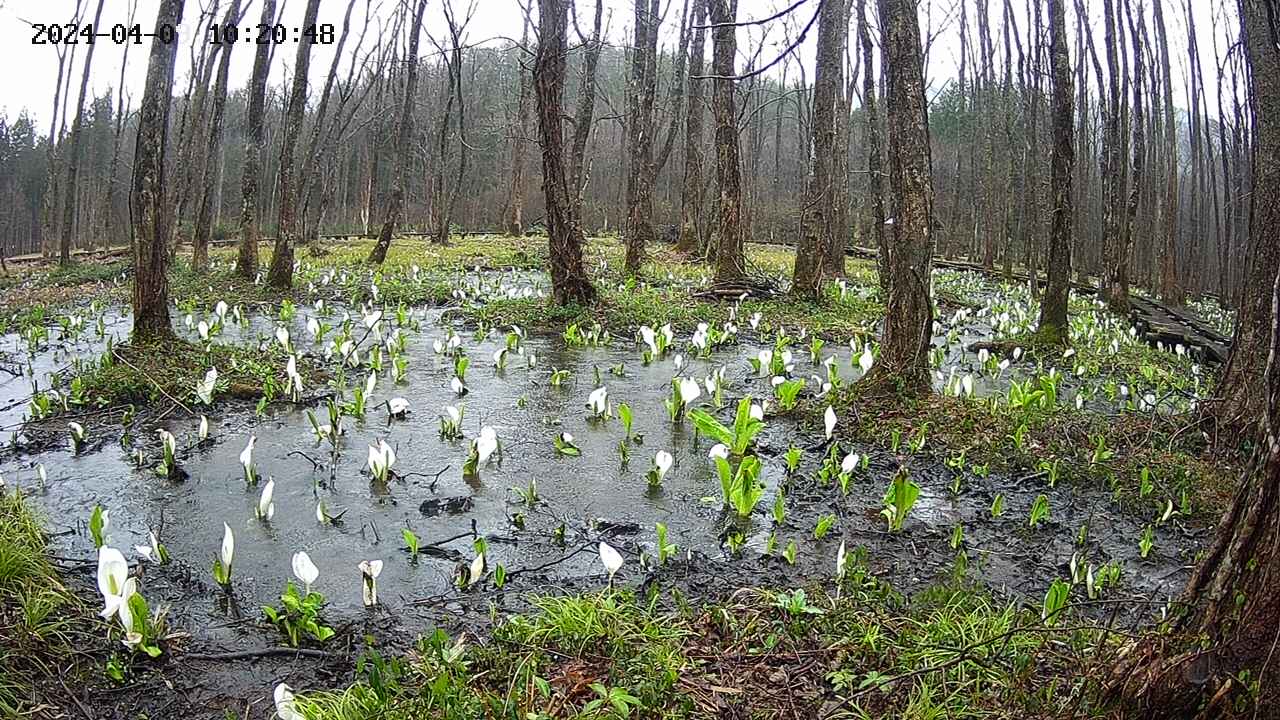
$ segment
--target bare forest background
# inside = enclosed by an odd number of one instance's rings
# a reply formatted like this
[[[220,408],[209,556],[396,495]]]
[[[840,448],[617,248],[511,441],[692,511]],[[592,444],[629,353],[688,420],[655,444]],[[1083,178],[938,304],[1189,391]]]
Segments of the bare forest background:
[[[1167,299],[1209,293],[1237,305],[1246,270],[1252,128],[1235,4],[1197,0],[1068,0],[1068,38],[1075,89],[1073,271],[1099,277],[1128,257],[1129,281]],[[333,66],[313,66],[296,154],[305,158],[299,193],[303,234],[376,234],[393,191],[397,160],[403,160],[403,231],[438,232],[443,218],[454,231],[527,231],[545,224],[530,72],[537,29],[499,44],[467,45],[468,8],[452,7],[456,37],[428,33],[417,53],[416,82],[409,84],[407,13],[374,16],[364,0],[333,0],[349,17]],[[933,0],[923,51],[945,34],[960,48],[955,77],[933,80],[927,93],[938,251],[993,266],[1043,268],[1049,222],[1051,131],[1048,25],[1043,0]],[[651,136],[652,226],[658,238],[676,241],[685,206],[694,205],[704,241],[717,198],[707,57],[711,44],[696,39],[702,0],[668,0],[657,15],[671,44],[591,43],[592,2],[579,2],[569,21],[565,109],[579,109],[587,86],[594,94],[580,170],[582,225],[589,236],[627,228],[634,131]],[[26,112],[0,118],[0,243],[6,256],[55,252],[64,240],[73,249],[129,244],[128,188],[138,113],[126,91],[83,97],[90,45],[63,48],[52,122],[38,127]],[[817,12],[806,7],[739,34],[735,107],[741,155],[744,238],[748,241],[796,243],[813,162],[814,76],[794,53],[780,52],[815,32]],[[208,43],[205,28],[181,41],[193,64],[188,77],[176,79],[169,127],[168,179],[178,243],[191,243],[206,204],[208,232],[215,241],[238,236],[248,131],[250,87],[229,88],[215,129],[221,45]],[[847,30],[838,100],[837,170],[847,174],[848,245],[876,247],[870,150],[885,133],[876,2],[843,3]],[[281,151],[292,78],[266,91],[261,161],[257,176],[262,237],[273,237],[279,215]],[[406,151],[398,140],[400,108],[408,85],[413,85],[413,122]],[[1228,39],[1221,47],[1197,48],[1197,23]],[[200,22],[225,18],[230,0],[206,0]],[[635,40],[634,17],[605,17]],[[252,51],[237,48],[232,63],[251,63]],[[651,78],[636,55],[653,52]],[[1172,33],[1187,52],[1171,58]],[[95,2],[85,0],[77,12],[92,15]],[[1128,252],[1104,239],[1122,236]],[[146,62],[141,47],[130,62]],[[580,134],[571,117],[566,132]]]

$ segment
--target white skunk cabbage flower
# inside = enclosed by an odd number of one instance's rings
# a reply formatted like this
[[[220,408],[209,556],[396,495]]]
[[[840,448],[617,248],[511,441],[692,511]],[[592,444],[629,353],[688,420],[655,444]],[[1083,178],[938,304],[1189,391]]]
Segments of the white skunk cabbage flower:
[[[402,417],[409,411],[409,404],[408,400],[402,397],[388,399],[388,407],[390,415],[394,417]]]
[[[475,446],[479,463],[483,466],[497,449],[498,443],[495,430],[490,426],[483,426],[475,442]]]
[[[678,390],[681,402],[687,405],[697,399],[701,394],[701,390],[697,381],[691,378],[680,378],[678,385]]]
[[[97,583],[104,600],[104,609],[98,614],[103,618],[107,618],[118,612],[122,603],[127,602],[125,595],[126,584],[129,574],[129,565],[123,554],[117,549],[105,546],[99,549],[97,577]]]
[[[251,435],[246,446],[239,456],[239,460],[243,468],[247,484],[255,484],[257,475],[254,467],[253,458],[253,451],[256,441],[256,436]]]
[[[622,567],[624,560],[617,550],[604,541],[600,541],[598,550],[601,561],[608,573],[610,583],[612,583],[614,577],[617,571]]]
[[[294,554],[292,558],[292,570],[295,576],[304,586],[305,594],[309,594],[311,585],[315,582],[319,574],[319,570],[305,551],[301,551]]]
[[[857,467],[861,459],[860,455],[856,453],[853,453],[846,455],[841,464],[841,472],[846,475],[851,474]]]
[[[587,406],[593,416],[599,417],[603,417],[607,415],[609,411],[608,396],[607,388],[603,386],[594,390],[589,394]]]
[[[297,709],[293,692],[287,684],[281,683],[276,686],[274,693],[274,699],[277,717],[281,720],[306,720],[304,714]]]
[[[383,560],[367,560],[359,563],[359,568],[362,574],[362,599],[364,607],[371,607],[377,605],[377,588],[376,581],[383,568]]]
[[[859,355],[858,363],[861,370],[864,375],[870,371],[874,364],[875,360],[871,345],[868,343],[864,348],[863,352]]]
[[[673,456],[668,452],[664,450],[659,450],[655,456],[654,462],[658,475],[658,480],[661,481],[672,466],[673,462]]]
[[[388,479],[392,467],[397,459],[394,450],[388,445],[384,439],[379,439],[378,443],[369,445],[367,464],[372,475],[378,480],[385,483]]]
[[[274,488],[274,479],[268,479],[261,492],[256,508],[256,515],[259,520],[266,521],[270,521],[274,515],[274,504],[273,500]]]
[[[203,380],[196,385],[196,393],[199,400],[206,405],[211,405],[213,401],[213,397],[218,377],[218,373],[216,368],[210,368],[206,373]]]
[[[478,582],[484,575],[486,562],[484,553],[479,553],[470,564],[467,584],[468,588]]]

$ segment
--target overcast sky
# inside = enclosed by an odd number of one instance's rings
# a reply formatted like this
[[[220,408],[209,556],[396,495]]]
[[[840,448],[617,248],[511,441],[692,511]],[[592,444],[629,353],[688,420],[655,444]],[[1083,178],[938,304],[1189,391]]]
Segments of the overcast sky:
[[[48,122],[54,91],[57,61],[54,46],[32,44],[31,23],[67,22],[73,12],[76,0],[0,0],[0,51],[6,76],[0,86],[0,114],[12,118],[25,108],[43,125]],[[937,34],[930,57],[928,72],[930,86],[935,91],[956,75],[959,47],[955,0],[921,0],[923,25],[929,34]],[[501,38],[519,38],[523,15],[519,0],[475,0],[475,15],[468,29],[469,42],[502,42]],[[1210,111],[1215,112],[1216,96],[1212,9],[1219,4],[1202,0],[1190,0],[1197,9],[1197,29]],[[93,61],[90,92],[101,93],[117,85],[124,47],[100,38]],[[1182,2],[1166,2],[1175,74],[1180,76],[1186,65],[1185,20],[1182,12],[1173,12]],[[131,47],[124,82],[136,105],[144,82],[148,43]],[[620,44],[631,25],[631,0],[605,0],[611,40]],[[739,0],[739,20],[767,17],[792,0]],[[105,0],[100,32],[127,21],[132,0]],[[251,69],[252,54],[242,44],[232,56],[231,87],[244,86]],[[377,17],[388,17],[399,0],[357,0],[352,22],[358,32],[367,3]],[[294,44],[291,39],[277,51],[270,82],[278,83],[293,64]],[[347,4],[346,0],[321,0],[319,22],[340,25]],[[666,12],[664,46],[674,46],[673,28],[678,24],[682,0],[662,0]],[[315,45],[311,72],[313,84],[326,72],[333,54],[330,46]],[[776,22],[766,36],[767,47],[760,57],[769,58],[785,47],[786,27]],[[153,27],[159,0],[137,0],[137,22],[147,31]],[[428,0],[427,30],[440,36],[444,26],[441,0]],[[191,60],[187,38],[180,38],[179,64],[175,92],[184,87]],[[187,0],[182,31],[194,28],[202,8],[207,8],[214,0]],[[284,24],[290,28],[300,25],[306,0],[285,0]],[[815,0],[811,0],[788,18],[791,36],[811,17]],[[814,31],[810,33],[799,57],[812,80]],[[242,26],[257,23],[261,0],[247,0],[251,4]],[[748,41],[760,38],[760,28],[739,30],[740,53]],[[1091,26],[1102,17],[1099,0],[1087,0]],[[1224,22],[1218,18],[1219,53],[1225,50]],[[78,50],[73,96],[78,87],[83,45]],[[1175,91],[1178,105],[1186,105],[1181,84]],[[1027,0],[1013,0],[1020,14],[1027,10]],[[578,0],[583,12],[595,6],[591,0]],[[998,35],[1000,26],[996,15],[992,31]],[[467,0],[452,0],[459,11]],[[97,0],[81,0],[92,10]],[[1027,22],[1021,18],[1019,26],[1025,34]],[[1001,3],[991,2],[995,13]],[[925,18],[926,7],[933,17]],[[1101,45],[1101,31],[1095,39]]]

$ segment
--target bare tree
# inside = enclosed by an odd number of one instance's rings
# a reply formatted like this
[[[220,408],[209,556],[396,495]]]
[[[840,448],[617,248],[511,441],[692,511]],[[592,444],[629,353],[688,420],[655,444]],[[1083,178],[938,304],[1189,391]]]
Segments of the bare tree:
[[[817,300],[821,298],[822,280],[829,263],[826,256],[835,244],[832,236],[838,234],[837,203],[841,196],[836,186],[844,180],[836,173],[837,127],[836,107],[843,81],[843,60],[847,30],[847,21],[844,0],[819,0],[819,11],[816,68],[813,91],[812,160],[808,187],[801,211],[801,228],[793,271],[792,292]]]
[[[294,258],[293,246],[300,236],[299,193],[296,175],[298,170],[297,145],[301,133],[306,104],[308,76],[311,50],[315,42],[315,34],[304,34],[298,45],[291,91],[286,105],[279,173],[279,218],[276,239],[267,278],[269,284],[276,289],[287,289],[292,286]],[[315,27],[320,0],[308,0],[302,27]]]
[[[167,268],[172,227],[171,205],[166,195],[165,156],[174,68],[177,50],[177,42],[166,43],[157,31],[152,39],[144,92],[140,105],[130,201],[132,224],[132,244],[134,275],[132,298],[134,340],[164,339],[173,336],[169,313]],[[181,22],[185,0],[161,0],[155,27],[177,27]]]
[[[406,62],[404,98],[396,136],[396,154],[394,159],[393,184],[387,206],[385,218],[376,243],[369,256],[369,263],[380,264],[384,262],[394,234],[403,220],[406,185],[406,166],[408,162],[414,123],[414,106],[418,69],[418,51],[426,0],[419,0],[409,32],[409,47]]]
[[[1179,231],[1179,194],[1178,139],[1173,100],[1173,83],[1166,25],[1163,12],[1163,0],[1152,0],[1153,14],[1161,72],[1164,142],[1165,196],[1163,205],[1162,246],[1160,272],[1160,297],[1169,304],[1180,305],[1184,302],[1184,294],[1179,284],[1176,243]]]
[[[655,241],[655,233],[652,225],[653,151],[655,128],[654,107],[656,91],[657,37],[660,23],[659,12],[659,0],[634,0],[635,41],[631,51],[631,73],[628,91],[628,151],[629,171],[627,183],[627,223],[624,231],[626,243],[625,272],[630,275],[638,273],[645,256],[645,247]]]
[[[1121,655],[1109,687],[1129,704],[1134,716],[1157,718],[1216,717],[1254,710],[1253,717],[1270,716],[1280,698],[1280,672],[1273,663],[1280,615],[1280,517],[1280,319],[1274,311],[1280,304],[1280,280],[1272,259],[1272,278],[1251,287],[1251,293],[1269,298],[1271,310],[1261,346],[1268,357],[1263,378],[1253,378],[1250,387],[1266,396],[1265,413],[1256,418],[1262,437],[1233,500],[1221,519],[1214,541],[1202,555],[1181,597],[1188,611],[1172,619],[1174,633],[1144,640]],[[1255,169],[1252,186],[1252,246],[1274,250],[1280,246],[1280,23],[1280,3],[1276,0],[1241,0],[1242,39],[1250,67],[1251,103],[1256,126]]]
[[[462,46],[465,30],[471,19],[475,6],[471,5],[466,16],[459,21],[455,14],[450,0],[445,0],[443,6],[451,45],[447,47],[435,42],[438,51],[445,59],[446,80],[446,100],[438,131],[436,174],[433,186],[434,194],[432,206],[435,223],[434,244],[447,245],[452,214],[460,193],[467,166],[468,148],[466,133],[465,98],[462,87]],[[450,127],[454,125],[453,118],[455,104],[457,108],[456,130],[458,137],[458,158],[456,175],[447,191],[445,187],[445,172],[447,164],[447,143]]]
[[[118,193],[120,156],[124,131],[126,109],[125,74],[130,48],[134,43],[125,43],[122,55],[117,91],[117,100],[110,166],[107,187],[104,199],[108,227],[116,228],[115,211]],[[137,0],[131,0],[126,25],[133,26],[136,15]],[[105,249],[117,238],[111,232],[104,232],[103,243]]]
[[[880,288],[887,298],[890,284],[889,256],[892,251],[885,228],[885,215],[882,170],[882,152],[880,133],[880,123],[873,62],[873,48],[870,36],[870,24],[866,16],[866,0],[857,0],[858,10],[858,30],[863,62],[863,111],[866,117],[868,193],[869,192],[871,233],[878,251],[877,264]]]
[[[265,136],[265,95],[270,63],[270,45],[266,43],[257,44],[248,97],[245,159],[241,185],[242,199],[240,223],[240,240],[236,271],[242,278],[253,279],[258,271],[259,228],[260,220],[258,208],[258,179],[260,171],[260,159]],[[269,26],[275,23],[276,0],[263,0],[260,24]]]
[[[59,130],[60,109],[65,103],[63,85],[64,72],[67,79],[68,93],[71,74],[74,64],[74,51],[78,45],[72,44],[69,51],[67,45],[59,43],[54,46],[58,59],[50,129],[46,146],[46,180],[41,209],[41,228],[42,252],[47,258],[50,245],[55,235],[57,203],[60,191],[58,170],[60,163],[61,134]],[[76,24],[80,21],[82,0],[77,0],[72,15],[72,24]],[[65,111],[61,120],[65,125]],[[71,66],[66,65],[70,59]]]
[[[1245,22],[1242,31],[1251,68],[1253,121],[1256,130],[1253,160],[1254,188],[1251,203],[1251,238],[1247,255],[1250,259],[1228,363],[1216,391],[1215,415],[1224,428],[1249,425],[1262,415],[1268,391],[1264,381],[1276,312],[1268,291],[1280,268],[1280,51],[1273,42],[1280,33],[1280,3],[1275,0],[1245,0]],[[1274,424],[1275,410],[1273,397],[1271,411]]]
[[[1049,0],[1050,64],[1052,85],[1053,141],[1050,184],[1053,203],[1049,240],[1049,252],[1046,268],[1046,290],[1042,300],[1038,331],[1048,342],[1065,343],[1068,338],[1068,301],[1070,288],[1072,239],[1072,177],[1075,155],[1074,138],[1073,84],[1065,30],[1066,0]]]
[[[522,57],[518,55],[517,66],[518,84],[516,118],[516,126],[513,132],[511,156],[511,186],[508,204],[509,213],[506,225],[507,235],[518,236],[523,234],[524,182],[526,142],[529,131],[529,123],[530,87],[529,74],[524,65]],[[519,51],[524,52],[528,45],[530,18],[525,13]]]
[[[573,132],[567,175],[570,191],[572,223],[580,229],[584,227],[582,209],[586,180],[586,149],[594,124],[594,109],[596,100],[597,70],[600,56],[604,46],[602,38],[603,0],[597,0],[590,38],[582,36],[576,22],[576,7],[571,7],[583,52],[578,91],[578,106],[572,122]]]
[[[933,317],[930,284],[934,240],[930,141],[925,97],[919,21],[914,0],[879,0],[882,44],[882,66],[885,71],[887,126],[892,236],[886,264],[890,277],[880,357],[867,381],[908,395],[929,392],[928,351]]]
[[[688,63],[687,113],[685,124],[684,166],[681,200],[680,232],[678,249],[685,252],[693,252],[702,249],[706,244],[703,210],[703,191],[704,139],[703,126],[705,95],[705,80],[699,77],[703,72],[705,51],[707,0],[694,0],[693,38]]]
[[[217,164],[215,160],[221,152],[226,104],[227,100],[230,57],[236,43],[231,41],[221,50],[213,94],[212,108],[207,139],[207,154],[203,167],[203,177],[199,189],[197,219],[193,234],[193,269],[199,273],[206,272],[208,265],[208,248],[212,233],[214,196],[216,190]],[[234,26],[240,22],[240,0],[232,0],[223,23],[224,27]]]
[[[715,240],[715,282],[725,284],[739,283],[746,278],[742,216],[742,197],[739,141],[735,102],[735,72],[737,0],[708,0],[713,42],[712,72],[713,76],[712,110],[715,123],[716,169],[719,194],[717,226]]]
[[[1115,7],[1118,0],[1104,0],[1104,31],[1108,76],[1108,110],[1104,139],[1104,167],[1102,171],[1106,193],[1104,208],[1104,253],[1102,289],[1108,307],[1118,314],[1127,315],[1129,309],[1128,266],[1130,250],[1125,214],[1125,166],[1127,162],[1122,148],[1122,136],[1127,131],[1122,120],[1122,105],[1126,102],[1120,86],[1120,62],[1117,49],[1117,33],[1121,32]]]
[[[369,6],[367,2],[364,23],[351,62],[345,90],[339,93],[338,104],[333,113],[335,117],[330,121],[330,107],[333,101],[340,61],[349,36],[355,0],[349,0],[346,9],[334,53],[321,95],[312,119],[311,136],[303,157],[301,176],[304,186],[302,201],[303,232],[306,243],[310,245],[318,242],[318,217],[323,214],[325,181],[315,169],[323,165],[325,158],[330,154],[334,133],[340,130],[344,106],[349,102],[352,91],[351,82],[370,17]],[[314,202],[316,194],[320,195],[319,202]],[[317,223],[310,220],[313,216],[317,217]]]
[[[586,273],[582,255],[583,235],[571,209],[573,203],[564,165],[563,99],[566,71],[567,0],[539,0],[538,42],[533,71],[543,163],[543,175],[553,295],[558,304],[582,303],[594,300],[596,292]]]
[[[82,130],[84,119],[84,107],[94,51],[98,43],[89,43],[84,60],[75,116],[72,127],[67,158],[66,195],[63,205],[63,215],[59,247],[59,265],[66,265],[70,263],[70,256],[74,230],[77,202],[78,178],[80,163]],[[104,2],[98,0],[92,26],[98,27]]]

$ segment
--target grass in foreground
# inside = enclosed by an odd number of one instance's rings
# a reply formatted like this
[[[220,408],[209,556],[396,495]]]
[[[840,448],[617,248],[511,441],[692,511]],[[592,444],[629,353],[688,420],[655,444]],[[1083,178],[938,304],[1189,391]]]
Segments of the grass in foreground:
[[[1072,674],[1099,643],[1100,630],[1087,626],[1058,630],[1044,626],[1037,613],[1002,605],[961,583],[925,592],[909,603],[855,570],[835,598],[823,592],[743,590],[724,603],[694,609],[676,599],[674,610],[624,592],[537,599],[534,612],[504,620],[485,645],[454,643],[441,632],[421,639],[416,652],[406,659],[387,660],[370,651],[360,663],[357,682],[343,691],[306,694],[299,704],[307,718],[331,720],[493,717],[528,720],[556,717],[593,718],[834,717],[964,718],[1054,716],[1065,702],[1077,703],[1086,678]]]
[[[59,674],[58,669],[66,667],[81,620],[75,610],[76,601],[61,583],[47,556],[40,522],[26,506],[20,494],[0,488],[0,716],[15,717],[37,705],[42,697],[55,697],[63,691],[50,684]]]

